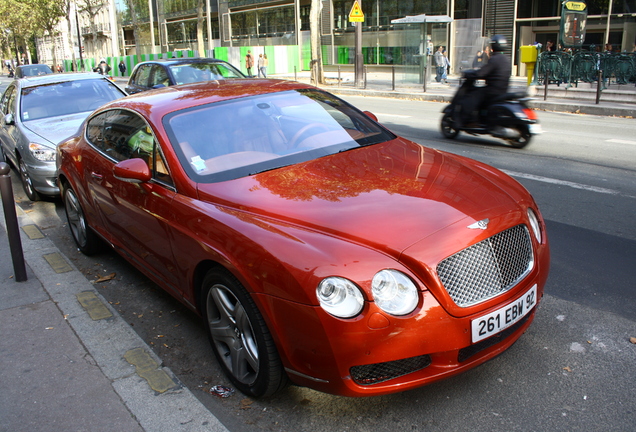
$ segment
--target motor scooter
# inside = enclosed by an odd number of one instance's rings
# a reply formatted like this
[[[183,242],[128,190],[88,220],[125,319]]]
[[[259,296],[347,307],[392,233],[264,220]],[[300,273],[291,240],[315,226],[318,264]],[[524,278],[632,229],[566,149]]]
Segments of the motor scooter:
[[[486,107],[482,108],[479,113],[479,120],[477,124],[462,125],[456,120],[461,114],[462,101],[469,97],[476,87],[475,83],[477,79],[471,75],[471,71],[465,71],[463,75],[463,82],[450,103],[444,108],[441,123],[441,132],[447,138],[452,139],[456,138],[460,131],[473,135],[481,135],[486,134],[506,140],[512,147],[522,148],[528,145],[533,135],[542,133],[542,129],[535,112],[527,106],[527,101],[531,99],[524,93],[507,93],[489,101]]]

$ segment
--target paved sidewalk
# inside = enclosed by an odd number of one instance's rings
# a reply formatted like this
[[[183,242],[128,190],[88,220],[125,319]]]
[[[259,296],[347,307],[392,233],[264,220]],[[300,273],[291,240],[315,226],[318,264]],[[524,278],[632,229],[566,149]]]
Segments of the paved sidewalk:
[[[161,361],[118,314],[97,292],[91,284],[53,244],[18,206],[17,208],[28,279],[24,282],[15,282],[4,216],[0,214],[0,378],[2,385],[0,396],[0,432],[33,432],[68,431],[109,432],[118,431],[223,432],[227,430],[178,380],[169,369],[161,367]]]

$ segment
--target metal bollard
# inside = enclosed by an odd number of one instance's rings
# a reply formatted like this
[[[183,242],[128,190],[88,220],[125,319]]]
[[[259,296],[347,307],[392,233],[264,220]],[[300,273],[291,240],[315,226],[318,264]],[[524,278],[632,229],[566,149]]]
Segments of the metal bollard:
[[[340,88],[341,80],[341,67],[339,64],[338,69],[338,88]]]
[[[365,64],[364,69],[364,87],[362,88],[366,89],[367,87],[367,67]]]
[[[297,76],[297,68],[298,67],[294,66],[294,81],[298,81]]]
[[[549,77],[549,71],[547,67],[546,68],[544,83],[545,87],[544,88],[544,101],[547,100],[548,89]]]
[[[0,192],[2,196],[2,200],[7,228],[7,232],[15,276],[16,282],[22,282],[27,280],[26,270],[17,217],[15,209],[15,204],[10,175],[10,166],[4,162],[0,162]]]
[[[597,85],[596,100],[596,104],[599,104],[600,100],[601,91],[602,89],[603,71],[599,69],[598,72]]]
[[[395,65],[392,65],[392,91],[395,91]]]

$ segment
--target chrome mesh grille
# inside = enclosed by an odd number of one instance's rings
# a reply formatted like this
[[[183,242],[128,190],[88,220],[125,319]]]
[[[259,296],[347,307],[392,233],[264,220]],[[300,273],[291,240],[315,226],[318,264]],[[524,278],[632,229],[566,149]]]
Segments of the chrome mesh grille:
[[[459,307],[467,307],[481,302],[498,295],[510,289],[531,271],[534,264],[532,246],[529,231],[525,225],[517,225],[465,249],[445,259],[438,264],[437,271],[439,278],[452,299]]]

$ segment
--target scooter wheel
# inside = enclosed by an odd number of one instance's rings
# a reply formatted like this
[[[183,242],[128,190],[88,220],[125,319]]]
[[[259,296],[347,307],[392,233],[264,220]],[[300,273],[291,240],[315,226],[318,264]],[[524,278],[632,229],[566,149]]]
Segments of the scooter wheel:
[[[520,136],[516,138],[508,140],[509,143],[512,147],[517,148],[523,148],[529,144],[532,136],[528,131],[524,131],[520,130]]]
[[[443,116],[440,125],[442,134],[445,138],[452,139],[456,138],[460,130],[454,128],[454,122],[452,116],[450,112],[446,112]]]

